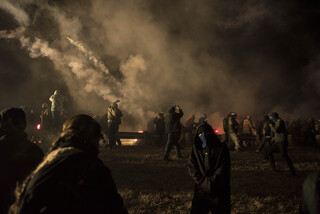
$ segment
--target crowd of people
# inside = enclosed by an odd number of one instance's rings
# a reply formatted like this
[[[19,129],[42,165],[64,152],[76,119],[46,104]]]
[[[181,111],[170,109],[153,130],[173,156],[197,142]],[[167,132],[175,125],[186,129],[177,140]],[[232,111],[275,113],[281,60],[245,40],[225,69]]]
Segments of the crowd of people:
[[[64,120],[62,116],[64,99],[60,92],[56,90],[50,98],[51,108],[46,104],[42,104],[41,119],[41,127],[59,131],[59,136],[51,145],[45,155],[37,144],[30,142],[25,131],[27,124],[26,116],[24,110],[20,108],[11,108],[3,110],[0,114],[0,171],[5,172],[5,176],[1,176],[0,187],[0,213],[128,213],[118,192],[110,171],[98,157],[100,142],[108,140],[110,148],[121,144],[118,134],[122,113],[118,106],[119,99],[108,107],[105,120],[105,130],[93,117],[82,114],[74,116]],[[290,171],[291,175],[295,176],[296,172],[293,164],[288,155],[288,132],[297,130],[297,122],[289,125],[275,112],[265,116],[263,121],[256,127],[249,115],[239,125],[236,112],[230,112],[223,120],[224,137],[217,135],[212,127],[208,122],[206,114],[202,115],[196,123],[195,115],[190,115],[183,124],[181,120],[184,114],[180,106],[176,105],[169,108],[168,113],[158,113],[153,120],[158,137],[158,144],[164,146],[163,161],[169,161],[171,149],[174,148],[178,159],[182,159],[181,148],[181,140],[185,141],[187,146],[191,146],[191,152],[187,165],[189,173],[195,184],[191,209],[190,213],[231,213],[230,190],[230,150],[237,152],[245,152],[246,148],[255,144],[258,153],[263,153],[265,158],[269,160],[271,169],[278,172],[273,155],[276,152],[280,152]],[[316,121],[310,120],[308,132],[304,137],[312,142],[319,131]],[[306,200],[300,210],[308,210],[308,205]],[[291,132],[293,143],[295,138],[293,132]],[[103,131],[108,134],[106,139]],[[241,126],[241,135],[238,134]]]

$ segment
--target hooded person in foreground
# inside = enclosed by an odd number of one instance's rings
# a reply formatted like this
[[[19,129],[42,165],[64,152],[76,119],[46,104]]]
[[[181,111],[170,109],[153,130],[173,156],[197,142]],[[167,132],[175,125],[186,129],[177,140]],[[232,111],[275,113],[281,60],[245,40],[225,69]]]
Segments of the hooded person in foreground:
[[[43,161],[27,178],[22,185],[16,192],[16,202],[11,206],[10,213],[113,213],[127,213],[121,197],[118,193],[110,171],[97,156],[98,152],[99,142],[102,138],[100,126],[92,117],[85,115],[78,115],[68,119],[63,125],[63,129],[60,137],[53,143],[51,148]]]
[[[0,213],[7,213],[9,207],[14,201],[14,192],[17,183],[21,183],[27,177],[30,172],[34,170],[41,161],[44,155],[41,149],[35,144],[34,144],[27,139],[27,135],[24,131],[26,127],[26,117],[24,111],[18,108],[10,108],[2,111],[1,114],[0,130],[1,134],[0,141],[0,171],[2,174],[0,177]]]
[[[189,174],[195,182],[195,189],[192,203],[191,214],[195,213],[199,214],[213,212],[211,213],[228,214],[231,212],[230,201],[230,160],[229,151],[226,144],[221,142],[215,134],[214,131],[210,125],[206,123],[201,123],[197,130],[195,139],[191,154],[188,163]]]

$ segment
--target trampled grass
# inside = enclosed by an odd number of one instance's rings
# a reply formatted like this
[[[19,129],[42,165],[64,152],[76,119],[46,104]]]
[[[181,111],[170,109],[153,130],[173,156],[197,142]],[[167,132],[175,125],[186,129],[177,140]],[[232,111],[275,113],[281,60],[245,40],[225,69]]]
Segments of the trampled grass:
[[[183,159],[179,161],[175,156],[175,151],[171,152],[172,161],[167,162],[160,159],[163,152],[163,148],[142,146],[134,146],[113,149],[105,149],[100,153],[100,157],[111,170],[119,192],[123,198],[125,205],[130,213],[189,213],[193,192],[194,184],[188,174],[187,165],[187,161],[190,153],[190,149],[182,149]],[[249,150],[241,153],[230,152],[231,156],[231,191],[232,213],[238,214],[257,213],[297,213],[299,208],[301,193],[301,187],[304,179],[307,173],[320,168],[319,158],[320,152],[320,148],[307,148],[295,147],[289,149],[289,154],[297,170],[297,176],[291,177],[285,163],[282,160],[280,154],[275,154],[276,161],[281,172],[277,174],[271,170],[268,162],[264,161],[261,155],[255,153],[254,149]]]

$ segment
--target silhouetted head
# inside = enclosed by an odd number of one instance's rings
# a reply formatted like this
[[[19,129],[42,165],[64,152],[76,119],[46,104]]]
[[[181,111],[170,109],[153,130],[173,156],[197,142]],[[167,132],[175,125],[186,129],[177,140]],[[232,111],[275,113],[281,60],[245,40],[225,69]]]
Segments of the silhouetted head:
[[[279,117],[279,116],[277,112],[273,112],[269,115],[271,118],[278,119]]]
[[[22,109],[18,108],[10,108],[2,111],[1,112],[1,119],[0,128],[2,133],[7,133],[22,132],[25,130],[26,126],[26,118],[25,113]]]
[[[161,112],[160,111],[157,115],[157,118],[160,119],[164,118],[164,114]]]
[[[169,108],[168,113],[172,113],[175,112],[176,107],[174,106],[173,106]]]
[[[237,113],[233,112],[232,113],[231,111],[230,116],[235,119],[237,117]]]
[[[195,115],[193,114],[192,113],[191,118],[194,122],[195,118]]]
[[[269,121],[269,116],[267,115],[265,116],[264,117],[264,121]]]
[[[51,151],[59,147],[63,147],[72,146],[83,150],[91,153],[98,154],[99,146],[99,142],[103,137],[99,123],[91,117],[87,115],[81,114],[70,118],[65,121],[63,125],[62,132],[59,139],[52,145]]]
[[[211,147],[215,144],[220,142],[219,138],[217,136],[214,132],[213,128],[206,122],[202,122],[198,127],[196,132],[195,141],[195,145],[197,148],[201,148],[203,144],[203,140],[205,139],[207,147]]]
[[[47,103],[46,103],[44,103],[40,106],[45,109],[50,107],[49,106]]]

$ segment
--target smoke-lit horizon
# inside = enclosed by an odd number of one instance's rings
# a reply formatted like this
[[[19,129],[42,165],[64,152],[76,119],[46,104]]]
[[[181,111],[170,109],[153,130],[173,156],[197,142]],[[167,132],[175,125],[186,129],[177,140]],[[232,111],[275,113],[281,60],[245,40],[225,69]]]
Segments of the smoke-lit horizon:
[[[67,98],[68,111],[102,115],[106,110],[108,105],[118,99],[122,100],[118,106],[124,111],[123,127],[130,127],[134,129],[144,129],[147,121],[158,112],[166,112],[169,107],[178,104],[185,112],[185,118],[192,113],[199,117],[202,113],[206,113],[214,126],[220,126],[222,118],[227,112],[234,111],[243,116],[250,115],[258,118],[272,111],[277,111],[286,119],[298,117],[319,117],[320,73],[319,45],[320,27],[317,22],[319,15],[319,3],[292,1],[234,1],[230,2],[212,1],[151,1],[147,0],[127,1],[82,0],[78,1],[2,0],[0,4],[0,87],[1,107],[25,105],[38,109],[44,101],[49,103],[48,99],[56,89],[61,90]]]

